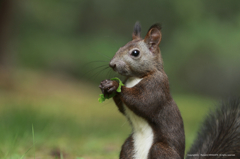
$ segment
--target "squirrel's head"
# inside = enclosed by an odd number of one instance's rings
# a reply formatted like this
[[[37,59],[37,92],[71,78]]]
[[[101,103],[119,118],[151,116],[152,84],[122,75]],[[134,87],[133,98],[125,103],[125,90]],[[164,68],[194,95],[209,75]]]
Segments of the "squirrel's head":
[[[134,30],[132,36],[132,41],[129,42],[118,50],[115,55],[112,59],[109,64],[109,66],[113,68],[113,70],[124,76],[131,77],[135,76],[136,77],[142,77],[148,75],[148,74],[158,70],[162,70],[163,68],[163,64],[159,47],[160,42],[162,37],[160,25],[156,24],[152,25],[148,31],[148,32],[144,39],[140,38],[141,27],[139,23],[137,22],[134,27]]]

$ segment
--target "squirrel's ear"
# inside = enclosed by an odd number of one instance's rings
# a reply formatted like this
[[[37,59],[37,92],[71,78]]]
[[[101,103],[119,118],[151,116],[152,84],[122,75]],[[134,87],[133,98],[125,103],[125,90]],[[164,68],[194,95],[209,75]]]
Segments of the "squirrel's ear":
[[[149,49],[153,52],[154,52],[158,49],[158,45],[160,44],[162,36],[161,31],[161,26],[159,24],[155,24],[151,26],[145,38],[144,37],[144,42],[147,44]]]
[[[134,40],[135,39],[140,39],[141,38],[140,35],[141,31],[141,27],[139,22],[136,22],[134,28],[132,35],[132,39]]]

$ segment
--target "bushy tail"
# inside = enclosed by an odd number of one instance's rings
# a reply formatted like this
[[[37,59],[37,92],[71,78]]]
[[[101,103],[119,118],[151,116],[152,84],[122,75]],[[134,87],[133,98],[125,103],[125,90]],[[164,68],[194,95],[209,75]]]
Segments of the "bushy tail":
[[[230,98],[223,102],[216,108],[215,112],[211,112],[206,119],[203,124],[201,130],[198,134],[196,139],[190,150],[187,154],[187,159],[203,159],[212,158],[216,159],[221,158],[235,159],[240,159],[240,98]]]

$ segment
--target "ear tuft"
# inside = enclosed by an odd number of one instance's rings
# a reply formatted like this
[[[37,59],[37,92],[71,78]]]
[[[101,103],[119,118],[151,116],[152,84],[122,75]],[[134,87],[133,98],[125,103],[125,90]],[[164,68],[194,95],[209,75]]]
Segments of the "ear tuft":
[[[137,21],[134,26],[134,29],[132,34],[132,38],[133,40],[136,39],[140,39],[141,37],[140,38],[141,30],[141,26],[139,22]]]
[[[149,28],[148,32],[153,28],[157,28],[160,32],[162,28],[161,24],[157,23],[155,24],[154,24]]]
[[[162,28],[160,24],[155,24],[153,25],[152,25],[148,31],[148,32],[145,38],[144,39],[145,43],[147,44],[149,49],[150,49],[150,51],[154,52],[158,49],[158,45],[160,44],[162,36],[161,31]]]

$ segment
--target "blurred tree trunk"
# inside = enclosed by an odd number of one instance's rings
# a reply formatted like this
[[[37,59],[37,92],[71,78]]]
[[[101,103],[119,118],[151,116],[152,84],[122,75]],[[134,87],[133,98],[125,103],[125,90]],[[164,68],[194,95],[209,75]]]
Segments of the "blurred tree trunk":
[[[11,29],[12,13],[12,9],[13,1],[11,0],[0,0],[0,87],[8,87],[11,85],[10,74],[10,57],[11,52],[10,51],[10,47]]]

